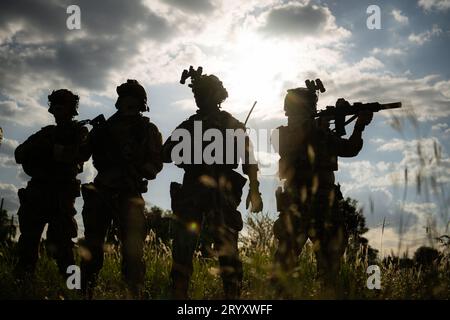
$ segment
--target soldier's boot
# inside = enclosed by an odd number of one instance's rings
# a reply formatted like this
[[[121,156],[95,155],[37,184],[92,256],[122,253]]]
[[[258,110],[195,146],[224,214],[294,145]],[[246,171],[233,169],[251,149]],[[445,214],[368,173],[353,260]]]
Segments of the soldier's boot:
[[[236,300],[240,298],[241,292],[241,283],[242,282],[237,279],[232,279],[234,280],[223,280],[224,296],[226,300]]]
[[[73,242],[71,241],[66,243],[62,243],[57,246],[57,250],[54,257],[56,260],[59,272],[64,279],[67,280],[67,278],[72,275],[68,272],[69,265],[70,266],[74,266],[75,264],[75,260],[73,252]]]
[[[17,281],[21,282],[33,279],[36,266],[38,258],[39,245],[40,239],[40,234],[28,235],[22,234],[19,239],[18,246],[18,254],[19,258],[14,270],[14,275]]]
[[[87,267],[82,261],[81,268],[81,292],[83,299],[88,300],[92,300],[93,298],[94,288],[95,290],[97,279],[97,274],[93,273],[90,269],[88,265]]]
[[[82,298],[85,300],[93,300],[94,290],[96,286],[96,282],[94,281],[88,281],[83,285],[82,286],[82,291],[81,289]]]
[[[294,299],[292,295],[292,287],[291,276],[292,276],[296,266],[297,259],[295,257],[294,250],[290,249],[289,253],[279,254],[279,253],[275,255],[274,263],[270,277],[269,282],[277,297],[284,299]]]
[[[137,267],[132,268],[127,268],[128,270],[124,272],[124,280],[127,285],[127,299],[139,300],[144,299],[144,283],[145,269]]]
[[[123,279],[126,283],[128,287],[129,298],[134,299],[143,299],[144,289],[145,274],[146,270],[143,255],[143,240],[144,236],[142,236],[140,228],[129,229],[127,233],[122,235],[122,271]]]
[[[82,294],[84,299],[91,300],[93,297],[94,290],[96,286],[97,282],[98,275],[103,265],[103,247],[95,246],[88,247],[86,251],[83,255],[81,263],[81,284]]]
[[[172,254],[173,263],[172,261],[171,280],[171,295],[173,299],[181,300],[185,300],[189,298],[188,293],[190,279],[193,272],[193,254],[197,244],[198,236],[187,229],[184,224],[175,224],[177,230],[174,235]]]
[[[290,215],[280,216],[275,222],[273,228],[274,236],[278,241],[278,245],[275,253],[274,260],[275,273],[274,277],[280,277],[284,278],[290,276],[297,264],[298,256],[307,240],[306,234],[299,233],[295,233],[293,229],[294,221]]]
[[[324,252],[319,253],[317,256],[317,260],[318,278],[322,288],[322,293],[325,299],[336,299],[338,292],[339,263],[339,259],[333,259],[332,254],[330,257],[330,253],[324,250]]]
[[[223,283],[224,295],[225,299],[230,300],[235,300],[240,298],[241,292],[243,274],[242,265],[241,261],[237,257],[233,256],[220,256],[219,261],[221,268],[221,275]]]
[[[127,294],[127,299],[132,300],[141,300],[145,298],[144,295],[144,286],[143,284],[133,283],[128,283]]]

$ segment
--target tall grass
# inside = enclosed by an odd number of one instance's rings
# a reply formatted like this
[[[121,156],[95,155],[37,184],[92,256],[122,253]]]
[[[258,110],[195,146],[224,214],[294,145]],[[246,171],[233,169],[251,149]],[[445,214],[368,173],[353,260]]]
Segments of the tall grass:
[[[425,268],[415,266],[408,268],[402,268],[394,263],[386,265],[380,263],[381,273],[381,290],[369,290],[366,285],[368,275],[366,274],[367,262],[359,257],[350,258],[343,256],[336,294],[332,296],[327,295],[323,289],[323,285],[316,275],[316,265],[311,246],[307,245],[300,256],[298,266],[293,274],[283,278],[276,287],[272,281],[272,269],[273,245],[256,247],[246,245],[244,240],[240,249],[244,268],[242,299],[322,299],[326,298],[349,299],[450,299],[450,273],[447,260],[443,259],[435,265]],[[15,262],[14,245],[0,247],[0,299],[82,299],[78,291],[67,289],[64,281],[58,272],[55,262],[46,255],[45,250],[41,250],[41,255],[37,266],[36,277],[32,280],[19,283],[15,281],[12,273]],[[170,246],[150,236],[145,248],[145,260],[147,268],[145,279],[145,297],[149,299],[171,299],[169,294],[171,258]],[[222,299],[222,286],[216,258],[202,258],[198,253],[194,258],[194,271],[190,288],[191,299]],[[104,266],[99,276],[99,281],[94,293],[94,299],[128,299],[126,287],[121,278],[120,255],[117,247],[106,247]],[[79,263],[79,254],[76,259]]]

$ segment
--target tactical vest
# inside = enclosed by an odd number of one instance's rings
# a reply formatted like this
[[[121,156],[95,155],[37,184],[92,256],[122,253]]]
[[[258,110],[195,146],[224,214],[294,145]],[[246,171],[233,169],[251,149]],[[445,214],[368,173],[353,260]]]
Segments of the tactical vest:
[[[279,130],[279,153],[280,157],[279,164],[279,174],[281,179],[296,179],[300,176],[312,176],[317,173],[322,172],[331,172],[338,170],[337,159],[337,149],[336,140],[331,131],[319,129],[315,126],[308,132],[301,132],[302,128],[295,129],[287,126],[282,126],[278,128]],[[298,138],[303,135],[303,139]]]
[[[241,151],[245,153],[245,148],[238,148],[238,138],[234,137],[227,133],[227,129],[235,130],[240,129],[245,133],[245,126],[227,112],[223,111],[217,111],[207,115],[195,114],[181,124],[177,129],[185,129],[189,132],[191,139],[191,146],[190,158],[184,163],[176,164],[187,171],[209,171],[212,169],[219,171],[232,170],[238,167],[240,158],[245,156],[238,153]],[[204,133],[209,129],[215,129],[219,131],[222,138],[222,144],[216,146],[221,149],[221,157],[213,152],[210,153],[216,161],[213,165],[204,162],[205,149],[215,141],[203,141]],[[201,122],[201,135],[196,134],[194,127],[196,121]],[[201,158],[198,154],[196,159],[195,152],[199,152],[201,149]],[[195,143],[201,143],[200,148],[196,148]],[[232,143],[227,143],[227,139],[233,139]],[[232,153],[232,157],[228,158],[227,153]],[[200,160],[200,163],[196,163],[196,160]],[[226,161],[231,159],[233,161]]]
[[[148,150],[150,130],[157,130],[147,117],[139,116],[122,116],[117,113],[112,116],[104,123],[95,128],[91,132],[91,142],[93,150],[93,163],[98,172],[97,178],[108,186],[126,188],[135,188],[140,185],[143,179],[140,170],[146,161]]]
[[[86,143],[88,129],[74,120],[72,123],[66,126],[60,126],[50,125],[43,128],[24,142],[16,151],[20,157],[22,152],[24,157],[21,161],[25,173],[35,179],[52,181],[57,180],[73,180],[83,170],[84,157],[80,153],[80,147]],[[64,161],[57,161],[54,157],[54,145],[60,145],[66,148],[69,152],[71,156]]]

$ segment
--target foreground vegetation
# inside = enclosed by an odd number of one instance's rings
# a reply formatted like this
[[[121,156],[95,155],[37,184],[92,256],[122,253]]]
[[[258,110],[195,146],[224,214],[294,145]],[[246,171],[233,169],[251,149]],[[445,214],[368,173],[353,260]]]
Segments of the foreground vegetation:
[[[366,285],[367,277],[366,271],[368,264],[367,259],[359,252],[351,258],[347,254],[343,259],[337,292],[334,296],[326,295],[316,273],[315,259],[311,247],[306,247],[299,258],[299,264],[294,274],[281,280],[284,285],[283,294],[271,284],[272,271],[273,241],[268,237],[257,241],[244,238],[241,249],[241,255],[244,266],[244,278],[242,299],[326,299],[330,298],[347,299],[450,299],[450,276],[448,256],[419,265],[413,261],[409,266],[400,263],[401,259],[389,259],[379,263],[381,270],[381,290],[369,290]],[[15,242],[0,246],[0,299],[81,299],[76,290],[68,290],[57,270],[56,263],[46,255],[43,245],[35,279],[22,285],[14,281],[13,272],[15,261]],[[170,244],[165,244],[153,236],[149,238],[145,247],[145,258],[147,269],[145,281],[145,296],[150,299],[170,299],[169,290],[169,275],[171,263]],[[194,273],[191,284],[190,294],[193,299],[221,299],[222,295],[221,281],[218,272],[217,258],[203,258],[199,253],[194,260]],[[105,263],[100,275],[99,284],[94,293],[94,299],[127,299],[126,288],[121,280],[120,267],[120,255],[116,246],[109,245],[106,249]],[[79,246],[76,256],[79,262]]]

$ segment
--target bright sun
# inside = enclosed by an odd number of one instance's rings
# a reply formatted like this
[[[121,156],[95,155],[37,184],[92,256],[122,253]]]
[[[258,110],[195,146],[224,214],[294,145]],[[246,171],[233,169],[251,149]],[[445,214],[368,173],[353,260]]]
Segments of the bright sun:
[[[298,67],[301,55],[301,51],[298,45],[294,46],[286,42],[279,42],[277,43],[266,41],[258,35],[251,33],[244,33],[232,44],[228,50],[227,59],[228,63],[223,76],[224,81],[230,94],[230,100],[234,105],[231,109],[238,112],[249,110],[254,100],[258,101],[257,113],[269,113],[273,112],[273,108],[279,108],[282,103],[280,99],[284,94],[283,87],[287,81],[294,81],[300,71]],[[307,66],[302,65],[302,69]]]

